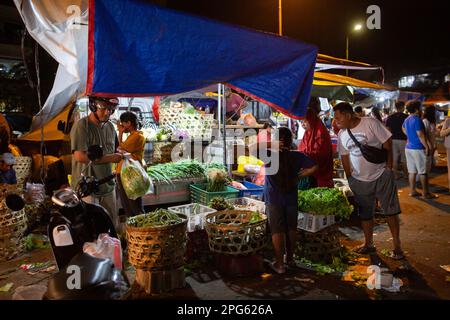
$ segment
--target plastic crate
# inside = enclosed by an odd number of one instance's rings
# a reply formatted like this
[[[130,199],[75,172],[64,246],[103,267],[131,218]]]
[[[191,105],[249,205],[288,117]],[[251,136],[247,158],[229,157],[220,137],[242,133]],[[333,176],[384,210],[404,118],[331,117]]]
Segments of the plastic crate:
[[[217,197],[221,197],[225,199],[234,198],[238,198],[239,191],[234,188],[227,186],[225,191],[219,192],[210,192],[206,191],[206,184],[190,184],[191,198],[191,203],[199,203],[207,206],[213,198]]]
[[[192,232],[204,229],[206,215],[212,213],[216,212],[216,210],[200,204],[196,203],[191,203],[191,204],[169,207],[168,210],[172,212],[186,215],[188,217],[187,232]]]
[[[236,211],[237,210],[244,210],[257,211],[261,213],[265,214],[265,203],[251,198],[249,198],[243,197],[245,198],[228,199],[227,202],[234,206]],[[241,207],[242,208],[236,206],[248,206],[247,208]]]
[[[316,232],[326,228],[334,224],[335,224],[335,215],[315,215],[308,213],[299,213],[298,222],[298,228],[306,231],[315,233]]]
[[[245,181],[244,180],[243,185],[248,189],[246,190],[242,190],[232,187],[235,189],[239,191],[238,197],[241,198],[247,197],[248,198],[254,198],[259,199],[261,200],[263,196],[264,187]]]

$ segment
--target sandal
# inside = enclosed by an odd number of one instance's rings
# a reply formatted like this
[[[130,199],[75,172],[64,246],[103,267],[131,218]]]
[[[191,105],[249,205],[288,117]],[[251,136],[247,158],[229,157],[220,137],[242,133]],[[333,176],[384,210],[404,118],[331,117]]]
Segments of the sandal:
[[[430,193],[429,193],[425,195],[421,198],[428,200],[433,199],[437,199],[438,197],[437,195]]]
[[[284,266],[280,267],[276,267],[276,261],[272,262],[269,265],[273,271],[274,271],[278,274],[282,274],[286,273],[286,268]]]
[[[416,197],[423,196],[418,192],[413,192],[408,194],[410,195],[408,196],[412,197]]]
[[[365,255],[369,254],[376,253],[376,247],[373,246],[369,247],[364,245],[355,249],[354,252]]]
[[[399,250],[401,251],[399,251],[394,250],[390,252],[388,257],[394,260],[404,260],[405,258],[403,251]]]

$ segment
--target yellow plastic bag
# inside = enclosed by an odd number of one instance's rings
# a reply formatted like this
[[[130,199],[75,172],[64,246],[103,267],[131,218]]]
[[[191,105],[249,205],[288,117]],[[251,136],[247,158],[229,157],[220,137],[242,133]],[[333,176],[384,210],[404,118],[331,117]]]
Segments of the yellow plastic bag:
[[[239,156],[238,159],[238,167],[237,171],[241,173],[245,173],[245,166],[248,165],[254,165],[263,166],[264,164],[262,161],[255,157],[251,156]]]

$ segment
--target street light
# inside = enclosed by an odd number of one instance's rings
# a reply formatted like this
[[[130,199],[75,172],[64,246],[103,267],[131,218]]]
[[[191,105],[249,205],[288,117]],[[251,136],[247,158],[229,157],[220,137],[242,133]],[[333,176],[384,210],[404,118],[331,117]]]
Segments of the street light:
[[[279,14],[279,28],[278,32],[279,30],[279,35],[282,36],[282,0],[279,0],[278,8]]]
[[[349,60],[349,33],[347,33],[346,38],[346,60]],[[359,23],[355,25],[354,26],[351,32],[358,32],[362,31],[363,27],[362,24]],[[348,68],[346,71],[346,75],[348,76]]]

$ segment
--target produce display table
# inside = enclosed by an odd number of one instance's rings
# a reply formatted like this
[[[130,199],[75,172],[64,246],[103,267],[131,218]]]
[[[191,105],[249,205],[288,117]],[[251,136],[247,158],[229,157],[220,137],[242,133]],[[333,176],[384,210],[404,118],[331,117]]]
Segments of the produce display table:
[[[146,206],[175,203],[186,202],[190,201],[190,190],[189,188],[190,184],[204,182],[204,177],[198,178],[193,178],[177,179],[173,179],[171,184],[164,182],[154,182],[155,189],[155,193],[146,195],[143,198],[143,205]]]

